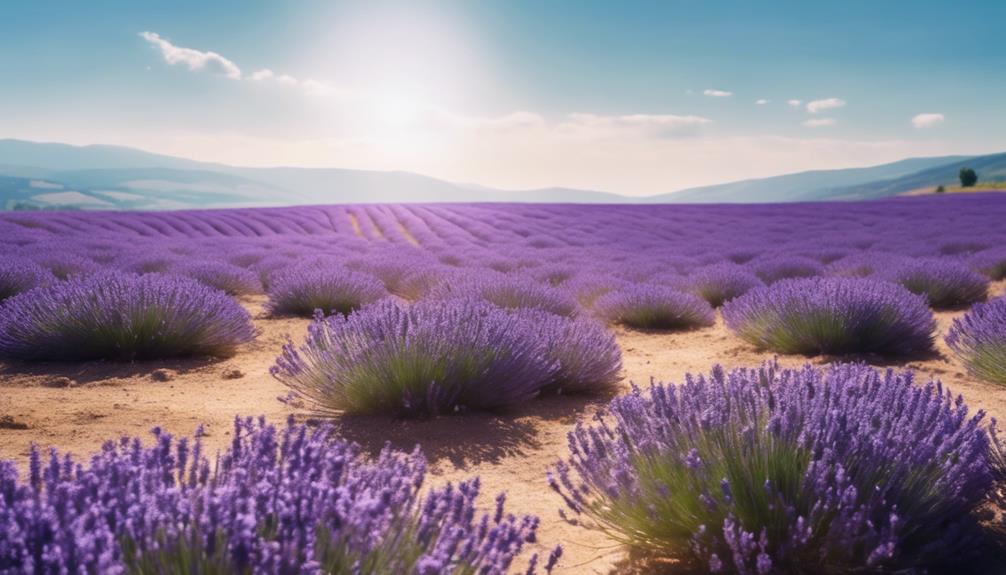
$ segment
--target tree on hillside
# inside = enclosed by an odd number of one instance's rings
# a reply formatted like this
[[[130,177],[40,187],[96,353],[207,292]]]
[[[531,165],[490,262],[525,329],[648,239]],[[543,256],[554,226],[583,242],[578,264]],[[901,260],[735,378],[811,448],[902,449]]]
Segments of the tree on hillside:
[[[944,193],[945,191],[945,187],[942,185],[938,185],[936,189],[935,188],[935,193]]]
[[[978,177],[976,172],[972,168],[962,167],[959,172],[959,177],[962,187],[973,187],[977,183]]]

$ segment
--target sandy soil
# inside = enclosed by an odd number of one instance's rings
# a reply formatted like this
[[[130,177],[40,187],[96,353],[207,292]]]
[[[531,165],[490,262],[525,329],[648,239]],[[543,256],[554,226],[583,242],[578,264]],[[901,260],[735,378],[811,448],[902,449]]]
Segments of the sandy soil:
[[[291,413],[306,417],[276,400],[285,389],[267,373],[288,333],[298,340],[306,330],[307,319],[269,319],[261,312],[262,297],[244,301],[252,312],[261,335],[232,358],[218,361],[192,360],[120,365],[97,362],[84,364],[0,364],[0,459],[13,459],[23,466],[32,442],[84,455],[97,449],[104,440],[125,434],[145,436],[155,424],[177,434],[190,434],[199,423],[205,423],[211,447],[227,444],[234,415],[262,415],[279,424]],[[342,435],[375,453],[387,442],[407,450],[420,442],[432,467],[431,485],[480,474],[487,505],[494,494],[506,489],[509,509],[538,514],[542,520],[539,538],[544,546],[562,542],[566,551],[560,573],[623,573],[631,570],[625,551],[604,535],[564,524],[556,513],[562,502],[545,485],[545,471],[566,452],[565,434],[575,422],[589,416],[605,398],[552,397],[539,400],[506,414],[474,414],[417,422],[393,421],[383,417],[342,417],[336,422]],[[625,389],[632,382],[646,385],[652,377],[661,381],[680,381],[685,373],[705,372],[716,362],[728,367],[757,365],[771,356],[750,347],[731,335],[720,322],[710,328],[684,333],[643,333],[619,329],[617,336],[624,353]],[[882,366],[906,366],[920,371],[919,380],[938,377],[956,393],[962,393],[974,410],[979,408],[1006,419],[1006,389],[971,378],[941,340],[952,319],[964,311],[938,313],[939,333],[936,356],[893,364],[876,358],[858,358]],[[828,358],[781,357],[779,362],[789,366],[827,363]],[[1002,294],[1006,281],[993,285],[992,294]]]

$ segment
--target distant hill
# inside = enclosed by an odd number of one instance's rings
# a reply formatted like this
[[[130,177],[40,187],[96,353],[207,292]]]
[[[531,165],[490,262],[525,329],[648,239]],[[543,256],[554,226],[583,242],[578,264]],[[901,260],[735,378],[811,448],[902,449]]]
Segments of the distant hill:
[[[11,179],[0,186],[0,208],[54,207],[61,196],[44,196],[28,184],[32,181],[43,182],[60,189],[74,191],[80,195],[64,198],[76,200],[63,206],[70,209],[105,208],[132,209],[162,209],[276,205],[389,202],[602,202],[613,203],[629,201],[625,197],[609,193],[559,188],[525,191],[509,191],[467,184],[458,184],[414,173],[339,169],[237,167],[165,156],[117,146],[75,146],[51,143],[40,143],[0,139],[0,175]],[[81,196],[93,199],[84,202]]]
[[[901,192],[927,186],[953,183],[962,165],[974,166],[984,180],[986,169],[978,167],[978,158],[970,156],[947,156],[940,158],[914,158],[867,168],[853,168],[841,170],[820,170],[695,188],[647,198],[648,202],[685,202],[689,203],[736,202],[757,202],[761,203],[875,198],[896,195]],[[980,158],[998,158],[1002,168],[1006,168],[1006,155],[979,157]]]
[[[0,209],[166,209],[347,203],[414,202],[662,203],[751,203],[873,199],[955,183],[960,166],[974,167],[982,181],[1006,180],[1006,153],[982,156],[952,156],[908,159],[872,167],[813,171],[715,185],[641,198],[596,191],[562,188],[521,191],[502,190],[473,184],[454,183],[410,172],[276,167],[268,168],[239,167],[177,158],[119,146],[79,146],[0,139]]]

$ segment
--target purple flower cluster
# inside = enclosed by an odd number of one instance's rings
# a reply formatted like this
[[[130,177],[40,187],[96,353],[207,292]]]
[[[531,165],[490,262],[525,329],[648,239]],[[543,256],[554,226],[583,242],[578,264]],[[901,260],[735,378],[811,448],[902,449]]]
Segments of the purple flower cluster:
[[[784,279],[812,277],[824,274],[824,268],[818,261],[804,256],[794,255],[787,256],[776,256],[750,262],[748,266],[752,269],[757,277],[767,284],[771,284]]]
[[[263,288],[258,276],[250,270],[221,261],[208,260],[206,261],[197,261],[177,266],[172,269],[172,273],[186,276],[212,288],[218,289],[230,295],[248,295],[261,293]]]
[[[426,463],[418,450],[409,455],[386,449],[374,461],[367,461],[353,445],[333,439],[330,428],[311,429],[290,423],[280,431],[263,421],[236,420],[231,447],[212,461],[204,455],[201,437],[177,439],[155,428],[153,445],[145,448],[138,439],[109,442],[86,466],[52,452],[47,464],[34,448],[27,481],[20,481],[13,462],[0,461],[0,573],[254,573],[289,574],[414,573],[420,575],[480,573],[502,575],[509,571],[516,555],[534,538],[539,519],[504,514],[504,495],[498,496],[494,513],[479,514],[474,504],[479,493],[479,479],[429,490],[420,497]]]
[[[535,310],[505,310],[474,298],[424,301],[408,307],[389,301],[378,302],[347,316],[315,317],[306,340],[299,348],[289,341],[271,373],[290,388],[292,395],[318,413],[389,413],[403,416],[420,417],[472,409],[485,410],[503,408],[524,402],[549,389],[573,392],[606,390],[617,382],[621,364],[620,352],[611,335],[589,320],[575,320]]]
[[[920,258],[905,261],[884,273],[883,277],[906,288],[913,293],[925,296],[932,307],[938,309],[971,304],[986,300],[989,280],[963,263],[955,260],[943,258]]]
[[[642,329],[686,329],[709,326],[715,322],[715,316],[712,307],[700,297],[673,289],[649,284],[636,284],[619,290],[610,292],[595,301],[594,311],[597,316],[607,322]]]
[[[756,287],[764,285],[762,281],[743,267],[732,263],[720,263],[699,268],[683,280],[681,286],[683,290],[698,296],[705,300],[713,307],[719,307],[728,301],[744,294]]]
[[[839,365],[824,369],[784,370],[770,362],[760,369],[726,372],[717,366],[708,377],[687,376],[683,385],[658,385],[613,400],[594,425],[579,425],[569,436],[570,458],[559,463],[549,479],[582,525],[603,530],[624,543],[716,573],[879,573],[940,572],[960,565],[982,549],[980,522],[986,518],[983,510],[996,496],[996,464],[989,437],[981,423],[984,413],[969,417],[967,406],[938,383],[914,385],[912,373],[879,372],[865,365]]]
[[[955,319],[946,337],[947,344],[963,361],[971,373],[985,380],[1006,385],[1006,296],[984,303],[975,304],[963,317]]]
[[[10,297],[33,288],[50,283],[56,279],[49,271],[29,260],[18,258],[0,257],[0,302]]]
[[[559,366],[551,382],[541,388],[543,392],[574,393],[595,393],[615,390],[621,379],[621,351],[612,332],[602,324],[590,318],[570,318],[533,310],[521,314],[528,327],[524,337],[537,339],[545,351],[546,358]]]
[[[576,315],[579,310],[577,302],[565,291],[537,281],[529,277],[513,273],[467,273],[449,278],[436,288],[430,297],[444,299],[474,297],[482,299],[500,308],[514,310],[526,309],[544,311],[552,314],[570,317]]]
[[[304,265],[296,265],[278,274],[271,279],[267,307],[271,314],[285,314],[311,317],[317,309],[326,314],[336,313],[347,314],[363,306],[374,302],[388,295],[380,281],[369,275],[334,266],[326,267],[308,263]]]
[[[770,286],[755,289],[723,306],[722,313],[727,327],[744,339],[760,348],[788,354],[829,354],[874,353],[901,355],[931,351],[935,322],[924,299],[896,285],[868,279],[842,278],[807,278],[780,281]]]
[[[36,288],[8,299],[0,307],[0,357],[28,360],[84,360],[95,359],[128,360],[200,355],[230,355],[238,345],[251,341],[255,334],[248,313],[234,300],[223,293],[187,278],[150,274],[142,276],[117,272],[104,272]]]
[[[1006,247],[995,247],[974,254],[967,260],[972,268],[984,274],[993,280],[1001,280],[1006,279]]]

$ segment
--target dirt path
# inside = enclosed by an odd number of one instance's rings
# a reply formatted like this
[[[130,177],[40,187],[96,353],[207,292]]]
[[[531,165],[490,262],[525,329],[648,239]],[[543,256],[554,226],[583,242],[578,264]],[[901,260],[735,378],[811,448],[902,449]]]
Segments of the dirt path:
[[[156,424],[175,434],[190,434],[199,423],[205,423],[211,448],[226,445],[235,415],[262,415],[279,424],[294,410],[276,400],[285,389],[267,373],[287,334],[301,339],[308,321],[299,319],[266,319],[261,312],[262,297],[246,301],[261,335],[232,358],[219,361],[178,361],[120,365],[101,363],[57,365],[0,365],[0,417],[9,416],[8,425],[0,423],[0,459],[13,459],[24,465],[31,442],[83,454],[93,452],[105,440],[125,434],[144,436]],[[557,515],[562,501],[546,487],[545,472],[554,461],[566,454],[566,433],[575,422],[592,414],[604,398],[553,397],[536,401],[510,414],[470,414],[421,422],[393,421],[383,417],[342,417],[337,423],[341,434],[375,453],[386,443],[408,450],[419,441],[432,465],[431,485],[480,474],[486,501],[502,489],[508,492],[508,507],[513,511],[537,513],[541,518],[540,542],[546,545],[562,542],[566,550],[559,573],[625,573],[624,552],[605,536],[564,524]],[[654,377],[662,381],[680,381],[685,373],[705,372],[716,362],[728,367],[757,365],[769,357],[733,337],[720,322],[710,328],[684,333],[643,333],[618,330],[618,340],[623,350],[626,380],[645,385]],[[1000,418],[1006,418],[1006,388],[971,379],[941,340],[952,319],[963,312],[937,313],[939,326],[938,357],[905,363],[920,372],[919,380],[937,376],[956,393],[963,393],[972,409],[983,409]],[[783,357],[779,361],[788,366],[826,362],[824,358]],[[994,294],[1002,294],[1006,281],[993,285]]]

